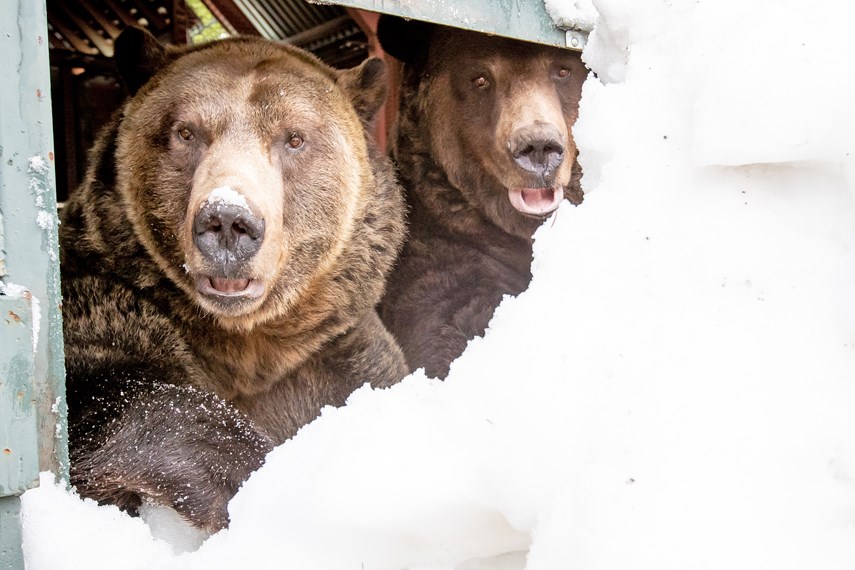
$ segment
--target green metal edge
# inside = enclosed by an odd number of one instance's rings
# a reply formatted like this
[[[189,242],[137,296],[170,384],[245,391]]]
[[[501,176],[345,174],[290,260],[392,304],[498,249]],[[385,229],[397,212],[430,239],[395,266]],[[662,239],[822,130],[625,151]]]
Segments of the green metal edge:
[[[0,343],[13,352],[2,374],[30,377],[24,388],[18,379],[4,387],[1,413],[13,412],[14,441],[4,447],[19,455],[20,466],[10,466],[6,490],[18,492],[34,484],[33,471],[48,470],[68,479],[67,433],[59,275],[58,230],[55,187],[46,0],[1,0],[0,5],[0,178],[0,212],[3,218],[3,260],[5,267],[0,288],[5,294],[2,306],[4,310],[22,301],[30,306],[25,312],[22,306],[10,310],[27,323],[26,330],[15,330],[15,346],[6,341],[14,336],[0,328]],[[24,569],[20,496],[0,497],[0,570]],[[17,407],[16,398],[20,392],[31,408]]]
[[[39,465],[41,470],[50,470],[67,479],[68,470],[67,436],[65,429],[66,415],[59,274],[58,225],[56,205],[46,5],[44,0],[3,0],[0,4],[0,94],[0,209],[4,218],[5,266],[4,283],[20,286],[31,293],[37,332],[33,390],[38,403]]]
[[[468,0],[464,2],[456,2],[452,0],[436,0],[415,2],[411,0],[336,0],[332,2],[309,0],[314,3],[323,4],[332,3],[343,6],[399,16],[404,18],[424,21],[532,42],[567,48],[569,39],[565,31],[557,28],[548,14],[543,0]],[[569,47],[581,50],[583,44]],[[584,34],[576,36],[584,39]]]
[[[37,484],[39,471],[38,456],[34,451],[38,448],[37,427],[37,412],[33,389],[33,376],[34,364],[32,314],[30,301],[24,296],[17,298],[0,295],[0,337],[4,341],[0,346],[0,405],[4,406],[3,414],[0,414],[0,496],[18,495]]]
[[[19,496],[12,496],[8,497],[0,497],[0,570],[22,570],[24,567],[22,546],[23,536],[21,525],[21,501]]]

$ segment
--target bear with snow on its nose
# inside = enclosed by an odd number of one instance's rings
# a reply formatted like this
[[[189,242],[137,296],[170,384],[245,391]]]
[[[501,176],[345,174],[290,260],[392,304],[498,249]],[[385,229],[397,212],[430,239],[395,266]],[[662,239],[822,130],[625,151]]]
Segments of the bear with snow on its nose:
[[[145,31],[129,27],[116,40],[116,66],[133,95],[96,142],[85,181],[63,210],[60,239],[72,483],[81,495],[134,512],[145,502],[171,507],[196,526],[212,532],[227,526],[227,503],[250,473],[261,465],[272,446],[286,441],[328,405],[340,405],[360,385],[389,386],[406,374],[403,354],[374,311],[404,236],[404,202],[389,161],[369,142],[370,121],[385,97],[384,63],[374,57],[353,70],[335,71],[301,49],[256,38],[235,38],[188,48],[165,48]]]

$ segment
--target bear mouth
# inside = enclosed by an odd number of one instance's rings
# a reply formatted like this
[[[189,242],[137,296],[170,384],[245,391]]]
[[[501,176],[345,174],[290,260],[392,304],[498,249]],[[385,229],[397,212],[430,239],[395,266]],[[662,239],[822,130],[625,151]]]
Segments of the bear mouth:
[[[262,296],[264,292],[264,285],[260,280],[247,278],[234,278],[218,277],[202,275],[196,279],[196,288],[199,293],[208,297],[212,297],[224,300],[231,300],[246,299],[244,300],[256,299]]]
[[[543,218],[555,211],[559,206],[564,197],[564,192],[563,187],[559,186],[556,188],[549,187],[541,188],[512,188],[508,189],[509,200],[515,209],[524,215],[532,217]]]

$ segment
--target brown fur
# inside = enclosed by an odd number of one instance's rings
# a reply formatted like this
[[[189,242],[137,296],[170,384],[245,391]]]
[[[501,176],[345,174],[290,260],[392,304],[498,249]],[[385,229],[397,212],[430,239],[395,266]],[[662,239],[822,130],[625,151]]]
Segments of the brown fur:
[[[570,129],[575,120],[586,70],[578,54],[571,51],[383,16],[378,31],[383,48],[405,62],[399,114],[393,149],[410,205],[410,237],[393,272],[380,308],[381,318],[399,342],[412,369],[424,367],[429,376],[445,377],[451,361],[463,351],[468,341],[483,333],[502,296],[520,294],[529,284],[533,234],[544,218],[523,214],[511,205],[509,188],[563,188],[564,198],[578,205],[582,200],[575,146]],[[525,128],[535,131],[548,123],[563,146],[561,161],[538,175],[521,168],[510,151],[516,134]]]
[[[85,182],[64,209],[61,228],[63,307],[73,480],[81,494],[134,511],[144,499],[172,506],[196,525],[213,531],[227,525],[226,503],[269,451],[317,416],[323,405],[340,405],[359,385],[389,386],[406,373],[402,353],[373,311],[403,237],[403,201],[389,164],[369,143],[366,127],[384,98],[383,64],[372,59],[356,69],[338,73],[299,49],[255,39],[234,39],[185,50],[165,51],[146,33],[131,28],[116,41],[117,63],[134,95],[95,145]],[[213,189],[225,186],[238,190],[265,226],[259,250],[248,259],[215,263],[195,246],[194,217]],[[228,297],[206,294],[199,284],[213,278],[244,279],[260,286],[261,295]],[[298,132],[305,144],[295,151],[287,146],[290,135]],[[177,136],[185,127],[195,135],[188,140]]]

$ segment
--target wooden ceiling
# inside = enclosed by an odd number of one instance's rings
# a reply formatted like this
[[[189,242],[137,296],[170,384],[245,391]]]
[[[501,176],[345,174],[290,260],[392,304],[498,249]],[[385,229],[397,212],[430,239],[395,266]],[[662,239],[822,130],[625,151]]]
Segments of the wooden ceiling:
[[[194,24],[195,16],[184,0],[47,0],[49,38],[52,52],[64,59],[84,57],[87,61],[113,57],[113,41],[124,27],[132,25],[145,27],[162,41],[178,44],[187,43],[187,30]],[[365,57],[367,39],[345,9],[337,6],[312,4],[304,0],[201,0],[229,34],[260,35],[269,39],[288,41],[310,50],[332,65],[342,67],[350,66]]]
[[[73,1],[59,0],[47,0],[49,40],[51,48],[91,56],[113,57],[113,41],[124,27],[132,25],[143,26],[159,37],[172,29],[174,18],[173,0],[77,0]]]

